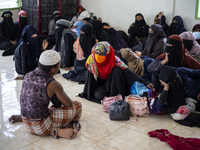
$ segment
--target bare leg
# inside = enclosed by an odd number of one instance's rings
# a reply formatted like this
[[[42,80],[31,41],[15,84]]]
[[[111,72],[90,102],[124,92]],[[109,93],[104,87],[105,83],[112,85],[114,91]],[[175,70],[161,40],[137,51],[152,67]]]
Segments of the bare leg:
[[[9,122],[12,123],[18,122],[22,122],[22,120],[21,115],[13,115],[9,118]]]
[[[24,76],[22,77],[17,77],[13,79],[15,80],[23,80]]]

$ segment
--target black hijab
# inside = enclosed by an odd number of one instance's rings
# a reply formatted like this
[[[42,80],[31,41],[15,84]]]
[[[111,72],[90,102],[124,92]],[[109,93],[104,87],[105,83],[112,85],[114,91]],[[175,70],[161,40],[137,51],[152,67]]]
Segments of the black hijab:
[[[35,59],[39,57],[42,51],[42,42],[40,38],[39,37],[38,31],[32,26],[31,25],[27,25],[22,32],[22,35],[20,41],[22,41],[28,44],[28,46],[26,50],[27,58],[27,62],[29,66],[34,66],[35,64]],[[34,38],[30,37],[34,34],[37,34],[38,35],[37,38]]]
[[[7,10],[6,10],[2,13],[1,17],[3,17],[2,26],[3,24],[3,30],[5,34],[5,35],[8,39],[15,40],[16,34],[16,29],[14,24],[13,21],[12,15],[13,15],[11,11]],[[5,15],[10,15],[9,17],[5,17]]]
[[[135,16],[135,25],[138,27],[146,26],[146,23],[142,14],[141,13],[137,13]],[[137,16],[141,16],[142,18],[142,20],[137,20],[136,18]]]
[[[175,16],[172,20],[172,21],[176,20],[178,22],[176,23],[172,22],[170,26],[169,31],[170,32],[169,35],[177,34],[178,35],[182,33],[183,32],[187,31],[184,26],[183,19],[179,16]]]
[[[169,109],[170,113],[175,113],[180,106],[185,105],[186,105],[184,91],[184,87],[180,77],[179,76],[176,72],[176,68],[174,67],[172,67],[164,65],[157,70],[156,75],[160,81],[161,80],[164,81],[164,82],[169,84],[169,88],[167,100],[167,108]]]
[[[100,22],[102,21],[96,20],[90,20],[89,23],[91,23],[93,27],[93,31],[95,36],[96,36],[96,40],[97,38],[100,42],[101,40],[101,34],[103,27],[102,23]]]
[[[95,45],[96,41],[95,36],[93,32],[93,28],[91,24],[90,23],[86,23],[88,24],[83,25],[80,30],[85,33],[80,34],[80,38],[79,41],[84,54],[84,58],[85,57],[87,58],[91,53],[92,47]]]
[[[22,31],[25,27],[27,24],[28,26],[27,17],[21,17],[19,14],[19,19],[21,30]]]
[[[64,30],[66,30],[66,33],[68,33],[72,35],[76,40],[77,38],[77,34],[75,32],[71,31],[70,26],[70,22],[67,20],[63,19],[60,19],[56,22],[56,26],[59,27],[55,29],[55,34],[56,46],[55,48],[58,53],[60,50],[61,42],[63,35],[62,35]]]
[[[115,34],[115,37],[117,48],[115,49],[120,50],[122,48],[128,48],[129,46],[128,36],[125,32],[121,30],[117,30]]]
[[[142,14],[141,13],[137,13],[135,16],[135,22],[132,24],[131,25],[129,28],[128,33],[133,37],[147,37],[148,35],[148,31],[149,27],[146,23]],[[142,18],[141,20],[137,20],[137,18],[136,20],[137,16],[141,16]]]
[[[68,28],[69,27],[59,24],[57,24],[55,25],[59,27],[55,29],[55,38],[56,42],[55,49],[57,52],[60,52],[60,48],[61,44],[62,34],[63,30]]]

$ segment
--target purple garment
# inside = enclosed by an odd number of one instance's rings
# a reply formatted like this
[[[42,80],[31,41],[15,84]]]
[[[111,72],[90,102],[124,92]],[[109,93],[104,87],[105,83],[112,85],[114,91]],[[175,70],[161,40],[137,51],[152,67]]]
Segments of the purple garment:
[[[192,32],[188,31],[189,32],[184,32],[180,34],[180,37],[184,40],[192,40],[193,42],[193,47],[192,45],[191,52],[194,53],[200,53],[200,46],[196,40],[194,34]]]
[[[54,80],[53,76],[45,72],[38,68],[35,69],[35,70],[26,74],[24,79],[23,81],[20,98],[21,114],[24,117],[32,119],[44,119],[48,117],[49,115],[49,110],[48,108],[49,102],[52,100],[48,97],[47,92],[47,85],[53,80]]]
[[[155,59],[164,52],[166,46],[167,40],[166,36],[163,30],[161,25],[157,24],[154,24],[150,27],[153,31],[153,33],[149,33],[148,38],[146,42],[146,44],[143,51],[142,50],[142,55],[145,55],[151,58]]]
[[[129,47],[128,36],[124,31],[120,30],[118,30],[117,32],[116,30],[115,36],[116,44],[117,48],[115,49],[119,50],[123,48],[128,48]]]

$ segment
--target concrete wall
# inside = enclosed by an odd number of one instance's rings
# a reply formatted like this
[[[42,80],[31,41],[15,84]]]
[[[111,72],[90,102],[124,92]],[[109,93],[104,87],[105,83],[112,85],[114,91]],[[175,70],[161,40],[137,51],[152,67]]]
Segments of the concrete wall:
[[[121,29],[127,32],[129,25],[134,22],[136,13],[142,13],[146,21],[149,25],[153,24],[154,18],[157,13],[161,11],[163,11],[165,15],[167,20],[166,21],[169,26],[170,24],[172,19],[175,15],[179,15],[183,18],[185,26],[187,30],[192,30],[192,28],[196,23],[200,23],[200,20],[195,20],[195,18],[196,0],[80,0],[80,4],[84,7],[90,12],[93,12],[97,17],[101,17],[103,20],[103,22],[107,22],[113,27],[117,29]]]
[[[18,17],[18,14],[20,10],[16,9],[17,10],[10,10],[13,14],[13,20],[14,22],[17,21]],[[0,16],[3,12],[4,11],[0,11]],[[0,17],[0,21],[2,21],[2,17]]]
[[[200,20],[196,20],[195,18],[196,4],[196,0],[80,0],[80,4],[84,7],[90,12],[93,12],[97,17],[101,17],[103,20],[103,22],[107,22],[113,27],[119,30],[119,29],[124,30],[126,33],[128,29],[130,25],[130,24],[134,22],[136,13],[142,13],[146,21],[149,25],[153,24],[154,18],[157,13],[161,11],[163,11],[166,17],[166,22],[167,22],[169,26],[173,17],[173,16],[178,15],[182,16],[185,26],[187,30],[191,31],[193,26],[197,23],[200,23]],[[18,14],[19,10],[11,10],[13,14],[13,20],[16,21],[18,17]],[[0,18],[0,22],[2,20],[1,16]],[[2,14],[2,11],[0,11],[0,14]]]

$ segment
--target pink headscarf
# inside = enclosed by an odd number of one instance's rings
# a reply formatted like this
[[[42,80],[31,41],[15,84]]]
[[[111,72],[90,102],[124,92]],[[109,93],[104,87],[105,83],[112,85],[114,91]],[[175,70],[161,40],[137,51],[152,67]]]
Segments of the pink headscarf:
[[[180,34],[180,37],[185,40],[192,40],[193,41],[193,45],[191,49],[191,52],[194,53],[200,53],[200,46],[196,40],[194,34],[192,32],[188,31],[186,32],[184,32]]]
[[[23,10],[22,10],[17,14],[19,15],[17,16],[25,15],[27,16],[27,13]],[[17,22],[18,22],[20,27],[22,27],[20,25],[19,18],[20,17],[18,17]]]

